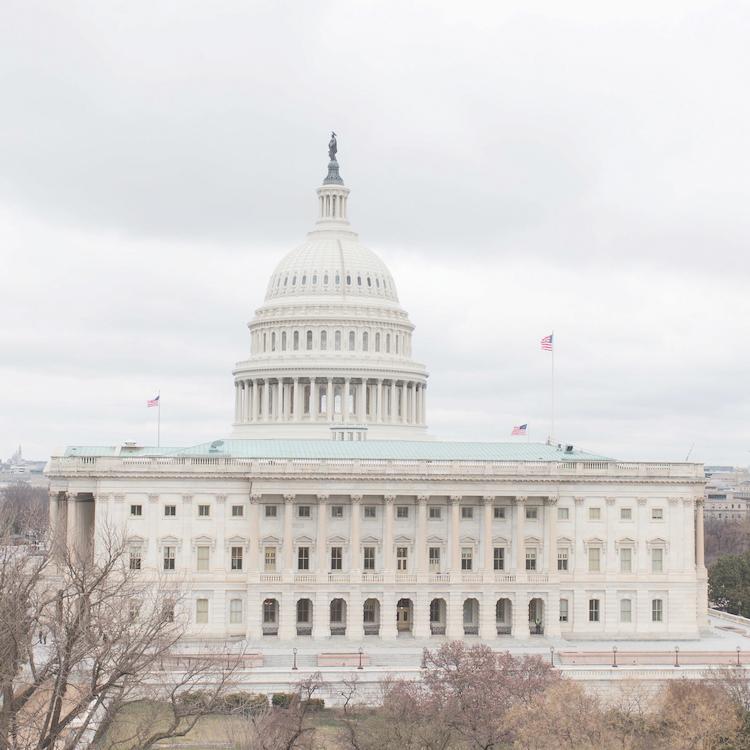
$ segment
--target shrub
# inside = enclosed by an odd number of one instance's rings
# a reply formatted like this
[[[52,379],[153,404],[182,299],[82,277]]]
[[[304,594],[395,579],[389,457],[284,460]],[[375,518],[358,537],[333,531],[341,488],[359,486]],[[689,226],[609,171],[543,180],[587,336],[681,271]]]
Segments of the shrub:
[[[302,703],[309,711],[313,712],[322,711],[325,707],[325,703],[324,699],[318,698],[312,698]]]
[[[222,700],[222,706],[226,712],[240,714],[246,717],[258,714],[268,708],[268,699],[266,695],[246,692],[237,692],[225,695]]]
[[[282,708],[288,708],[291,703],[295,697],[293,693],[273,693],[271,701],[272,706]]]

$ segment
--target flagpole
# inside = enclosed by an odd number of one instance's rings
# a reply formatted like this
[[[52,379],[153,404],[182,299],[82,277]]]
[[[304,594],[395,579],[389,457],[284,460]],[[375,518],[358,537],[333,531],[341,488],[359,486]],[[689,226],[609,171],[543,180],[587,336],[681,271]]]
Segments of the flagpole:
[[[553,445],[556,443],[555,436],[555,370],[554,365],[556,342],[554,335],[554,330],[552,331],[551,372],[551,441]]]
[[[160,390],[157,394],[158,403],[157,408],[157,448],[161,447],[160,446],[160,410],[161,406],[160,395]]]

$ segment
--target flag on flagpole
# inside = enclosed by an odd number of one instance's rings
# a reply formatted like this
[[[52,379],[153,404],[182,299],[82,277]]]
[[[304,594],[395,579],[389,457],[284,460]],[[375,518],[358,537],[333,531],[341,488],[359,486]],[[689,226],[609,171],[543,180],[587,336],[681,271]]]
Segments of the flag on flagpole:
[[[157,395],[155,398],[147,400],[147,407],[151,408],[152,407],[159,407],[160,395]]]
[[[542,338],[540,344],[542,350],[549,351],[553,351],[553,333]]]
[[[511,433],[511,436],[524,436],[527,434],[527,430],[528,424],[522,424],[524,425],[514,426]]]

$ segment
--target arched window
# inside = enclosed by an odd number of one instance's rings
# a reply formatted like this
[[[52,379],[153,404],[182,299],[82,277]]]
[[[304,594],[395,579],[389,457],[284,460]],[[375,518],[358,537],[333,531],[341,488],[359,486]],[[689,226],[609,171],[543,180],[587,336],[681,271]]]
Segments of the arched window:
[[[271,338],[271,351],[276,351],[276,333],[272,331]]]
[[[287,332],[283,330],[281,337],[281,347],[282,351],[286,351],[287,345]]]
[[[351,275],[347,273],[346,280],[347,285],[351,285]]]
[[[372,282],[371,277],[368,276],[367,279],[367,286],[370,287],[372,286]]]
[[[327,348],[327,331],[323,330],[320,335],[320,346],[321,350],[326,350]]]
[[[306,348],[308,351],[313,349],[313,334],[312,330],[308,330],[306,333]]]
[[[288,275],[284,278],[284,286],[286,287],[288,283],[289,278]]]
[[[263,335],[263,351],[266,352],[267,350],[267,335],[265,332]]]
[[[349,350],[352,351],[355,349],[355,332],[350,330],[349,335]]]
[[[292,285],[294,286],[296,285],[296,281],[297,279],[296,274],[295,274],[292,279]]]
[[[390,353],[391,337],[390,333],[389,332],[386,336],[385,345],[385,349],[386,353]]]
[[[329,281],[328,273],[325,273],[323,279],[323,283],[324,285],[328,285]]]
[[[336,272],[335,279],[335,284],[338,285],[340,284],[340,275],[337,273]]]
[[[306,285],[307,278],[306,274],[303,274],[301,281],[302,286],[303,285]]]
[[[401,336],[397,335],[393,338],[395,338],[395,353],[398,354],[399,352],[400,337]]]
[[[375,352],[380,352],[380,333],[376,331],[375,338]]]
[[[313,285],[317,285],[317,274],[313,274],[312,279],[312,283]]]
[[[295,330],[293,334],[293,350],[297,351],[298,349],[299,351],[299,331]]]
[[[358,275],[357,278],[357,284],[358,286],[362,286],[362,279],[360,275]]]
[[[376,286],[379,290],[380,286],[380,281],[378,277],[376,277]]]
[[[335,350],[340,352],[341,348],[341,332],[342,331],[338,330],[335,333]]]
[[[362,335],[362,347],[363,351],[368,351],[369,340],[369,336],[367,331],[365,331]]]

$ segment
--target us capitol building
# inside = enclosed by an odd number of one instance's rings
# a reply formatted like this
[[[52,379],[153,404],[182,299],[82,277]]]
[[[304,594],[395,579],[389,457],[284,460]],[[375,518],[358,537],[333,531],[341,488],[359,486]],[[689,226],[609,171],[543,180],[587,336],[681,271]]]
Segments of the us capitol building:
[[[74,446],[51,458],[46,470],[51,483],[51,525],[80,555],[94,555],[99,532],[112,525],[126,531],[130,568],[184,590],[190,634],[204,638],[246,638],[256,642],[300,638],[462,638],[467,635],[504,644],[541,635],[583,639],[696,637],[707,624],[707,590],[703,551],[703,470],[701,464],[624,462],[577,450],[574,446],[531,443],[443,442],[428,436],[427,369],[412,358],[413,325],[399,301],[394,280],[382,260],[362,244],[348,221],[349,191],[340,176],[334,135],[329,143],[329,171],[317,193],[317,221],[304,242],[282,259],[269,280],[265,300],[250,323],[250,354],[234,366],[234,424],[231,438],[184,448],[148,448],[129,443],[111,447]]]

